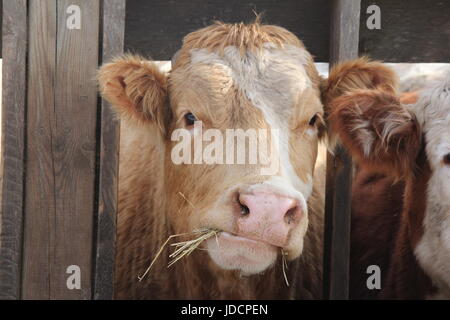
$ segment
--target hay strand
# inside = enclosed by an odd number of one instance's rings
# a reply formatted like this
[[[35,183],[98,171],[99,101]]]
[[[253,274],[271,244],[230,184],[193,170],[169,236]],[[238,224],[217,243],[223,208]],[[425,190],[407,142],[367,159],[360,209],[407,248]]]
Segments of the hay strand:
[[[179,191],[178,193],[193,209],[195,209],[195,206],[191,203],[193,202],[189,201],[183,193]]]
[[[289,287],[289,284],[286,272],[286,270],[288,270],[287,260],[286,259],[287,253],[285,253],[283,249],[281,249],[282,263],[282,269],[284,278],[287,286]]]
[[[145,271],[143,275],[137,277],[141,282],[151,269],[156,261],[159,257],[164,249],[172,238],[190,235],[196,234],[196,235],[200,234],[200,236],[195,239],[186,241],[179,242],[171,245],[177,247],[175,251],[168,256],[172,259],[168,265],[168,267],[172,266],[172,265],[183,257],[188,255],[194,251],[204,241],[218,233],[218,230],[208,229],[199,229],[192,232],[177,234],[169,236],[163,244],[151,262],[149,266]]]
[[[168,264],[168,268],[185,256],[189,256],[202,242],[217,234],[217,230],[212,230],[210,229],[205,233],[201,235],[197,238],[193,240],[185,241],[173,244],[171,245],[176,247],[177,249],[169,256],[173,260]]]

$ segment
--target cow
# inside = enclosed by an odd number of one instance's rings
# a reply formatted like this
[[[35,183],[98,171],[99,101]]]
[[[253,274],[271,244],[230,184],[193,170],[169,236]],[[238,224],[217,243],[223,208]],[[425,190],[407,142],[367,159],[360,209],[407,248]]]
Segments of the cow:
[[[353,183],[351,253],[351,297],[359,299],[450,299],[450,75],[424,89],[401,96],[396,92],[378,88],[370,90],[356,90],[331,102],[329,121],[331,127],[351,154],[358,167]],[[366,281],[368,275],[365,270],[373,264],[381,269],[381,290],[369,290]]]
[[[318,75],[310,53],[296,36],[282,27],[255,23],[228,24],[219,22],[186,35],[182,46],[173,58],[171,71],[167,74],[160,71],[152,61],[131,55],[117,58],[101,67],[98,76],[101,94],[113,107],[121,119],[121,128],[116,270],[116,299],[175,299],[180,298],[203,299],[313,299],[322,297],[322,276],[324,193],[324,145],[328,141],[326,105],[352,88],[393,87],[394,73],[380,63],[361,59],[336,67],[327,80]],[[195,164],[174,161],[173,152],[179,145],[178,135],[186,131],[190,133],[187,141],[195,140],[202,130],[212,129],[224,135],[228,129],[243,130],[257,129],[269,131],[265,138],[260,136],[256,142],[268,141],[271,159],[279,159],[279,166],[270,174],[262,173],[265,163],[223,164],[199,162]],[[170,251],[160,249],[169,236],[188,233],[204,228],[218,230],[215,237],[205,240],[200,248],[167,269]],[[139,279],[159,251],[160,255],[146,276]],[[235,154],[227,146],[223,151]],[[288,261],[283,269],[283,256]]]

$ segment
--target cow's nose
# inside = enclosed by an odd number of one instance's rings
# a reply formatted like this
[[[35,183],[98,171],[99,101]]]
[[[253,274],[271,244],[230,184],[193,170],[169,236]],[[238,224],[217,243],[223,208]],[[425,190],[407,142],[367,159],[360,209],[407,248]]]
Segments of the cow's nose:
[[[265,192],[253,193],[249,194],[245,193],[239,195],[240,210],[237,220],[238,233],[253,239],[260,240],[282,247],[286,244],[290,230],[296,226],[302,217],[302,212],[298,200],[290,197]]]

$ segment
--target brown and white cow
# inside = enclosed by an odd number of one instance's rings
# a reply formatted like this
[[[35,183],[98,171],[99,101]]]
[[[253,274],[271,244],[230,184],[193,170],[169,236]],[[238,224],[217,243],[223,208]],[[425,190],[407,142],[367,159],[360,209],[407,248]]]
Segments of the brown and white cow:
[[[393,73],[380,64],[362,59],[341,68],[326,82],[319,77],[311,56],[297,37],[280,27],[256,23],[246,25],[218,23],[187,35],[168,75],[161,73],[153,63],[134,56],[119,58],[101,68],[99,74],[100,88],[103,96],[112,103],[122,119],[116,281],[116,298],[320,298],[322,285],[322,256],[324,176],[323,166],[316,161],[320,152],[319,143],[325,134],[325,111],[323,105],[345,93],[347,88],[370,88],[376,85],[391,87]],[[262,164],[174,164],[172,152],[177,145],[172,136],[180,129],[186,129],[196,138],[195,120],[201,121],[203,129],[214,129],[222,133],[229,129],[261,129],[276,130],[277,136],[269,134],[266,138],[279,161],[279,168],[270,175],[261,175]],[[200,228],[220,229],[219,237],[207,240],[205,246],[167,269],[168,251],[164,252],[142,283],[138,279],[169,235],[190,232]],[[289,288],[284,282],[280,255],[282,249],[287,255]]]
[[[435,298],[450,299],[450,76],[415,94],[411,93],[400,97],[394,92],[380,88],[354,91],[333,101],[330,105],[331,113],[330,118],[331,126],[339,135],[359,166],[353,185],[352,216],[352,277],[351,284],[352,298],[414,299]],[[370,265],[380,266],[382,277],[381,291],[369,291],[366,285],[366,268]]]

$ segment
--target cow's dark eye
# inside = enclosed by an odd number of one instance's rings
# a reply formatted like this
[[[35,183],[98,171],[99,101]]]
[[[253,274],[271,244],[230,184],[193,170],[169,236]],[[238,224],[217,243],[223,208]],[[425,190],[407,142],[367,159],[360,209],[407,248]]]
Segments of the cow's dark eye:
[[[449,153],[445,155],[443,159],[444,164],[449,165],[450,165],[450,153]]]
[[[197,121],[197,119],[193,114],[189,112],[190,113],[186,113],[184,117],[185,118],[186,126],[193,126],[195,121]]]
[[[316,124],[318,117],[318,116],[316,113],[309,121],[309,125],[312,126],[314,126]]]

